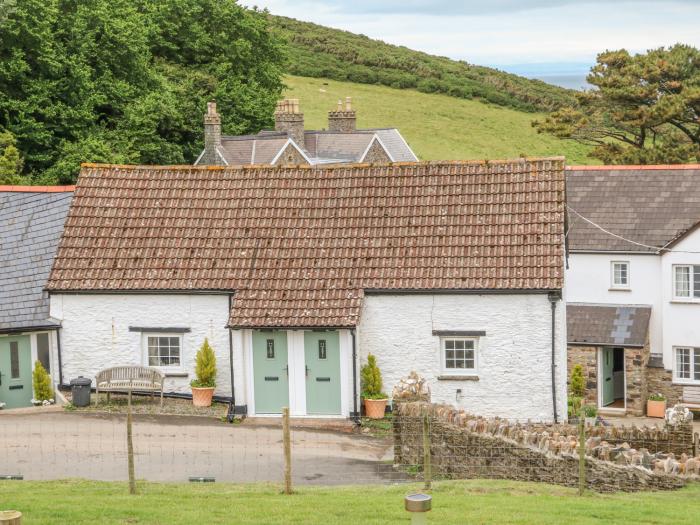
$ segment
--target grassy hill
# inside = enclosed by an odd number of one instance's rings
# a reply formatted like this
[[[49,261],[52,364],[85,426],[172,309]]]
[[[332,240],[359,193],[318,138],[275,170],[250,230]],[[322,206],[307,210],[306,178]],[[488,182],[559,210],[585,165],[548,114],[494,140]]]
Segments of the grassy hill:
[[[381,85],[396,88],[410,88],[426,93],[440,93],[459,98],[484,100],[494,104],[531,112],[543,111],[548,112],[573,101],[573,92],[538,80],[529,79],[490,68],[412,50],[405,47],[392,45],[357,34],[284,17],[270,16],[272,27],[288,44],[288,72],[293,75]]]
[[[286,96],[299,98],[308,128],[321,129],[327,127],[327,112],[335,107],[338,99],[351,96],[358,115],[358,127],[398,127],[418,156],[424,160],[515,158],[521,156],[540,156],[565,155],[569,164],[586,164],[595,163],[588,156],[589,147],[537,133],[531,126],[531,121],[540,115],[473,100],[467,100],[445,95],[423,93],[410,89],[396,89],[388,87],[305,77],[289,76],[284,79],[287,85]]]

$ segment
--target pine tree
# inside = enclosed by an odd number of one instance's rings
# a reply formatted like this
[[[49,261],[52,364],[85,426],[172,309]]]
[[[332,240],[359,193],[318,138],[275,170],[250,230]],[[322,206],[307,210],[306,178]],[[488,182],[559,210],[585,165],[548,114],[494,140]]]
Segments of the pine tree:
[[[51,380],[49,375],[43,366],[40,361],[36,361],[33,373],[33,379],[34,399],[38,401],[44,401],[53,399],[53,392],[51,384]]]

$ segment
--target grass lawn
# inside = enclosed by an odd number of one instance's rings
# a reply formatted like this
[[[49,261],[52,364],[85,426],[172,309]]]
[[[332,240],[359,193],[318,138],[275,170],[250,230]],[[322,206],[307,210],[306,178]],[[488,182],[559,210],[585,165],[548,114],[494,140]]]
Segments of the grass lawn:
[[[135,524],[190,525],[195,524],[381,524],[408,523],[407,514],[403,509],[403,495],[419,489],[421,485],[308,488],[301,487],[292,497],[281,494],[279,486],[267,485],[193,484],[164,484],[140,483],[138,496],[128,496],[126,483],[75,481],[41,482],[0,481],[0,509],[13,509],[23,511],[25,525],[90,524],[110,525]],[[607,495],[591,494],[579,498],[573,489],[530,483],[479,480],[475,481],[436,483],[433,492],[433,508],[428,521],[443,524],[628,524],[697,524],[700,483],[676,492]]]
[[[532,120],[542,118],[542,114],[527,113],[478,101],[461,99],[444,95],[428,94],[406,89],[401,90],[378,85],[361,84],[314,78],[287,76],[285,80],[287,87],[285,96],[299,98],[308,129],[327,129],[327,112],[335,107],[339,98],[352,97],[355,108],[358,112],[358,127],[398,127],[421,160],[492,159],[516,158],[520,156],[565,156],[569,164],[589,164],[600,163],[588,157],[589,147],[569,141],[564,141],[551,136],[537,133],[531,126]]]

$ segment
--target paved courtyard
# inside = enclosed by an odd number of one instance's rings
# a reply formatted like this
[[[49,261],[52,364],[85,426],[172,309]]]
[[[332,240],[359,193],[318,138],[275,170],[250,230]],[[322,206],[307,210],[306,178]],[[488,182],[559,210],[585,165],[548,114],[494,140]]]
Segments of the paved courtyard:
[[[276,426],[231,425],[204,418],[169,416],[135,416],[133,427],[136,478],[164,482],[186,481],[191,476],[213,476],[217,481],[240,482],[280,482],[283,478],[283,450],[281,429]],[[22,474],[28,480],[83,478],[97,480],[125,480],[127,476],[126,418],[121,415],[65,413],[58,412],[27,415],[3,414],[0,418],[0,475]],[[353,434],[307,429],[293,429],[292,435],[293,479],[296,484],[320,484],[385,483],[397,477],[390,466],[392,449],[390,441]]]

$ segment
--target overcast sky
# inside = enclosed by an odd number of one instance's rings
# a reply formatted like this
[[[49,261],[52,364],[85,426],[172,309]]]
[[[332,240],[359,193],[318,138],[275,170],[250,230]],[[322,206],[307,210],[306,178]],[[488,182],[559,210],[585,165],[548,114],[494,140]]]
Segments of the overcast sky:
[[[437,0],[241,0],[244,5],[266,7],[273,13],[360,33],[395,44],[484,65],[508,65],[544,63],[592,64],[598,51],[625,47],[633,52],[680,42],[700,46],[700,0],[471,0],[463,1]]]

